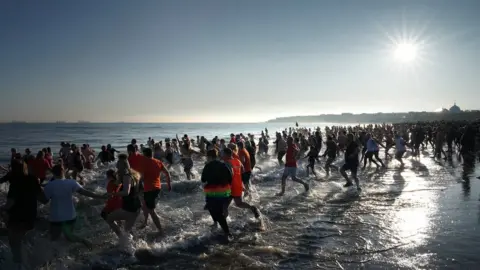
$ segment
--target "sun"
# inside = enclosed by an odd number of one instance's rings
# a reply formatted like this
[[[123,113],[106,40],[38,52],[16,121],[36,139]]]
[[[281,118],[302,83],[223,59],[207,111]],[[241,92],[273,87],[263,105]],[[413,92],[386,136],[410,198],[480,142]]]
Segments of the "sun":
[[[414,61],[417,57],[417,50],[418,50],[416,45],[412,43],[400,43],[396,45],[394,52],[394,57],[397,61],[406,63]]]

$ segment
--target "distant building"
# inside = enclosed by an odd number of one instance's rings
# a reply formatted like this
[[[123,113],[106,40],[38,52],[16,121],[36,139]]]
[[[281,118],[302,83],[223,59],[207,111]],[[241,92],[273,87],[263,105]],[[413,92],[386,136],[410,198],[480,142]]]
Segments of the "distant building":
[[[449,112],[452,113],[461,113],[462,111],[459,106],[455,105],[457,104],[455,102],[454,104],[451,108],[450,106]]]

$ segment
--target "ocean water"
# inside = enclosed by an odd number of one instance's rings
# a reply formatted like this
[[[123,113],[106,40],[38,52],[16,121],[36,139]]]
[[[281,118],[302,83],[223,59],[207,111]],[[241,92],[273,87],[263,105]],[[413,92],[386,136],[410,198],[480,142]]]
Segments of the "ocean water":
[[[41,206],[36,230],[28,234],[24,249],[25,267],[32,269],[461,269],[476,269],[478,264],[480,211],[478,169],[464,168],[458,160],[437,162],[430,158],[431,149],[426,149],[419,158],[407,157],[405,168],[401,169],[396,161],[387,160],[387,169],[368,168],[359,175],[363,190],[360,194],[342,187],[343,181],[337,172],[327,179],[318,165],[319,178],[305,177],[305,161],[300,161],[298,174],[310,183],[311,191],[306,195],[302,186],[288,180],[286,194],[282,197],[275,197],[280,188],[281,168],[274,159],[259,160],[252,178],[254,192],[249,202],[260,207],[266,229],[261,231],[251,212],[231,206],[229,221],[235,240],[227,245],[220,244],[218,232],[210,229],[211,219],[205,209],[201,183],[197,180],[187,181],[180,167],[174,167],[172,192],[162,191],[156,207],[167,234],[161,238],[154,237],[154,225],[150,222],[146,229],[136,230],[133,241],[119,241],[99,216],[104,201],[76,197],[78,214],[77,233],[95,243],[92,251],[79,244],[71,244],[64,241],[53,243],[48,240],[48,206]],[[258,133],[267,126],[271,134],[288,126],[282,123],[262,124],[16,124],[0,125],[0,150],[5,161],[12,146],[21,149],[29,147],[35,152],[42,147],[51,146],[57,153],[60,141],[70,141],[79,144],[88,143],[96,149],[108,143],[122,151],[133,137],[141,143],[152,137],[158,140],[177,134],[202,135],[210,139],[214,136],[226,137],[231,133]],[[85,172],[87,188],[100,192],[104,191],[104,173],[112,165]],[[4,231],[0,236],[0,269],[13,269]],[[200,175],[205,160],[200,157],[195,159],[194,171]],[[324,126],[326,123],[311,123],[309,127]],[[339,158],[335,163],[342,165]]]

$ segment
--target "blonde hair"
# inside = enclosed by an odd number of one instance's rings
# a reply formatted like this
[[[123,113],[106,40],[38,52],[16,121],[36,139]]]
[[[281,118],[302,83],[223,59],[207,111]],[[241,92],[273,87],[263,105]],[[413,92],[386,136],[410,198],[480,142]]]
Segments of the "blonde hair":
[[[139,183],[141,177],[140,173],[131,168],[129,162],[128,163],[128,158],[126,154],[121,154],[118,156],[117,167],[117,179],[119,179],[119,182],[123,183],[123,176],[125,175],[129,175],[133,181],[137,184]]]
[[[232,143],[231,142],[228,146],[228,148],[229,148],[231,149],[233,153],[237,154],[238,152],[238,148],[236,144]]]

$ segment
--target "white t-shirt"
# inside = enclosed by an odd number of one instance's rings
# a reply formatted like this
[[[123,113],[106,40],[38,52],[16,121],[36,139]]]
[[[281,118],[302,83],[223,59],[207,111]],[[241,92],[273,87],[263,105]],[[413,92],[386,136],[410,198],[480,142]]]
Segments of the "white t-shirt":
[[[82,188],[75,180],[68,179],[62,180],[58,179],[49,182],[44,189],[45,196],[50,199],[50,213],[49,220],[52,222],[59,222],[72,220],[76,218],[76,213],[73,198],[73,194]]]

